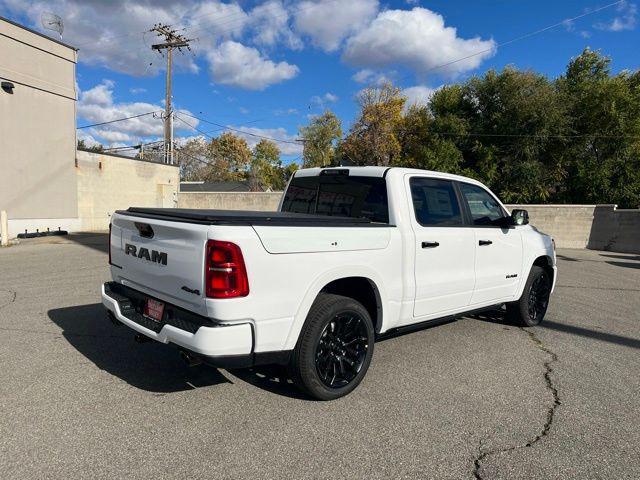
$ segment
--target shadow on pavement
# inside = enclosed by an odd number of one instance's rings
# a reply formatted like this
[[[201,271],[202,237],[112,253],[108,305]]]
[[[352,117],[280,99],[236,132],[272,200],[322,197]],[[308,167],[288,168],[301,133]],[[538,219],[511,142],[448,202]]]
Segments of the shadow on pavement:
[[[236,369],[229,371],[237,378],[263,390],[276,394],[296,399],[314,401],[312,398],[307,396],[299,390],[290,382],[285,366],[275,365],[267,365],[244,369]]]
[[[567,255],[560,254],[556,254],[556,256],[559,260],[560,259],[567,261],[575,262],[579,262],[580,260],[575,258],[566,256]]]
[[[640,263],[623,262],[615,261],[606,261],[605,263],[616,266],[625,268],[640,269]]]
[[[188,367],[180,358],[176,349],[158,342],[151,342],[140,344],[134,342],[134,331],[124,326],[115,326],[108,319],[102,304],[97,303],[49,310],[48,315],[51,320],[62,329],[62,335],[71,345],[99,368],[119,378],[134,387],[151,392],[160,393],[176,392],[231,382],[216,369],[206,366]]]
[[[537,327],[531,328],[542,328],[584,337],[613,344],[640,349],[640,339],[613,334],[582,327],[572,325],[564,324],[549,320],[545,320]],[[472,318],[493,323],[497,323],[507,325],[513,325],[506,319],[506,312],[503,310],[496,310],[472,316]]]
[[[73,233],[62,238],[69,241],[69,243],[74,243],[85,246],[103,253],[108,253],[108,248],[109,236],[108,232],[100,233]]]
[[[640,349],[640,339],[612,334],[582,327],[558,323],[553,321],[544,321],[540,326],[540,327],[589,338],[632,348]]]
[[[634,256],[631,254],[624,255],[622,254],[617,255],[613,254],[600,254],[601,257],[611,258],[616,259],[620,259],[630,261],[640,261],[640,255]]]

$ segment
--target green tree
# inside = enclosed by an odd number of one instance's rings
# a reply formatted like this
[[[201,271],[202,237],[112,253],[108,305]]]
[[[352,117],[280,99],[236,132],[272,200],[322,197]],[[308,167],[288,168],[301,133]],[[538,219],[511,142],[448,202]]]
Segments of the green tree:
[[[268,189],[276,191],[284,189],[284,177],[282,173],[283,168],[280,156],[280,150],[275,142],[263,138],[254,148],[252,154],[251,166],[249,176],[250,185],[252,191],[262,191]]]
[[[246,141],[242,138],[230,132],[225,132],[218,137],[211,140],[208,146],[208,156],[210,159],[210,164],[204,167],[203,176],[203,180],[212,181],[231,181],[244,180],[250,168],[252,153]]]
[[[104,146],[100,144],[95,144],[91,146],[87,145],[84,139],[79,139],[77,142],[77,149],[79,150],[83,150],[91,152],[103,152],[104,150]]]
[[[401,90],[390,83],[386,83],[379,88],[365,88],[358,96],[360,111],[359,115],[347,136],[340,146],[340,156],[358,165],[392,165],[400,155],[401,147],[398,137],[398,130],[402,123],[402,112],[407,98],[401,95]]]
[[[324,113],[313,118],[308,126],[299,128],[299,135],[304,140],[303,155],[303,166],[306,168],[328,166],[334,164],[336,143],[342,136],[342,130],[340,121],[333,112],[327,109]]]
[[[569,107],[572,138],[566,149],[566,181],[559,196],[562,201],[581,203],[618,203],[623,206],[637,207],[640,202],[640,74],[623,71],[618,75],[610,76],[610,58],[586,48],[579,56],[571,60],[564,75],[556,81],[563,102]]]

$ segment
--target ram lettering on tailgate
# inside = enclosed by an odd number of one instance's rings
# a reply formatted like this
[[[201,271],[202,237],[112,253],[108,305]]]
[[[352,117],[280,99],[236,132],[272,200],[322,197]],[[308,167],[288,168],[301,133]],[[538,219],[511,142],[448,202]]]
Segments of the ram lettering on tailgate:
[[[125,254],[129,255],[155,263],[158,263],[163,265],[167,265],[168,254],[166,252],[162,252],[154,250],[149,251],[148,249],[143,247],[139,248],[137,246],[126,243],[125,246]]]

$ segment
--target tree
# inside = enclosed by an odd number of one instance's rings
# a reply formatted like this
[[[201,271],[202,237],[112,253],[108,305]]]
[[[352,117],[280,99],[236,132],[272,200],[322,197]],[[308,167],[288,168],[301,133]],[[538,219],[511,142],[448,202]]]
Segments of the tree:
[[[188,140],[176,150],[175,155],[180,171],[180,179],[186,181],[198,181],[203,180],[203,175],[204,167],[213,160],[210,155],[208,142],[202,137],[197,137]]]
[[[567,179],[560,197],[564,202],[618,203],[624,206],[637,207],[640,200],[640,80],[638,72],[632,74],[624,71],[613,77],[610,73],[610,58],[586,48],[579,56],[570,61],[565,75],[557,79],[557,87],[564,103],[568,106],[573,136],[566,150]]]
[[[189,181],[236,181],[246,179],[251,162],[252,153],[244,139],[232,133],[226,132],[208,142],[201,137],[189,140],[177,150],[176,156],[180,167],[181,179]]]
[[[332,111],[326,110],[323,114],[313,118],[308,126],[300,128],[299,133],[304,142],[303,153],[303,168],[315,167],[329,166],[334,163],[336,142],[342,137],[342,130],[340,121]]]
[[[443,137],[438,134],[439,128],[428,106],[411,106],[403,118],[398,133],[398,138],[401,148],[401,154],[393,161],[394,165],[453,173],[462,173],[462,166],[463,158],[462,154],[450,137]]]
[[[95,152],[99,153],[104,151],[104,146],[100,144],[96,144],[89,146],[86,143],[84,139],[79,139],[77,142],[77,149],[91,152]]]
[[[211,140],[208,146],[208,155],[210,164],[204,167],[202,174],[203,180],[210,181],[234,181],[243,180],[246,178],[251,162],[251,151],[246,141],[242,138],[230,132],[225,132],[218,137]]]
[[[390,83],[386,83],[379,88],[366,88],[358,96],[358,101],[360,108],[359,116],[354,124],[345,140],[340,144],[340,156],[358,165],[390,165],[400,156],[401,146],[398,139],[398,130],[402,122],[402,113],[406,100],[401,94],[401,90]]]
[[[280,157],[280,151],[276,143],[270,140],[262,139],[254,148],[252,153],[251,168],[249,174],[250,187],[252,191],[262,191],[268,189],[275,190],[282,190],[284,186],[282,171],[282,163]]]

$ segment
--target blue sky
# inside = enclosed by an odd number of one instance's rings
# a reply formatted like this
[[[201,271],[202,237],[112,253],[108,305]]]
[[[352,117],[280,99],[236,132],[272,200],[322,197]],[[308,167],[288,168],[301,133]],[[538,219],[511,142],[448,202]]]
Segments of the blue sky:
[[[65,22],[64,41],[80,48],[77,78],[79,90],[78,125],[100,122],[162,108],[164,95],[164,59],[148,48],[156,39],[146,32],[156,22],[170,23],[194,40],[194,53],[177,56],[173,96],[179,116],[200,130],[217,136],[221,129],[192,116],[247,132],[290,141],[295,138],[299,127],[308,123],[310,117],[329,107],[341,118],[346,131],[356,112],[355,96],[359,90],[388,78],[404,89],[413,102],[423,101],[434,88],[508,65],[533,70],[554,77],[562,73],[569,59],[588,46],[612,57],[614,71],[638,69],[640,36],[637,27],[637,5],[625,0],[595,13],[588,13],[608,5],[611,1],[484,0],[480,1],[433,0],[380,2],[376,0],[232,1],[191,0],[186,2],[135,0],[56,0],[50,1],[0,0],[0,14],[39,30],[42,11],[58,13]],[[80,132],[83,138],[110,146],[130,145],[158,138],[161,134],[161,120],[148,116]],[[588,15],[524,39],[502,46],[505,42],[583,14]],[[299,144],[280,143],[287,161],[296,160],[301,152]],[[199,135],[180,121],[176,121],[176,135],[181,138]],[[258,138],[244,135],[251,144]],[[440,66],[467,57],[446,67]]]

